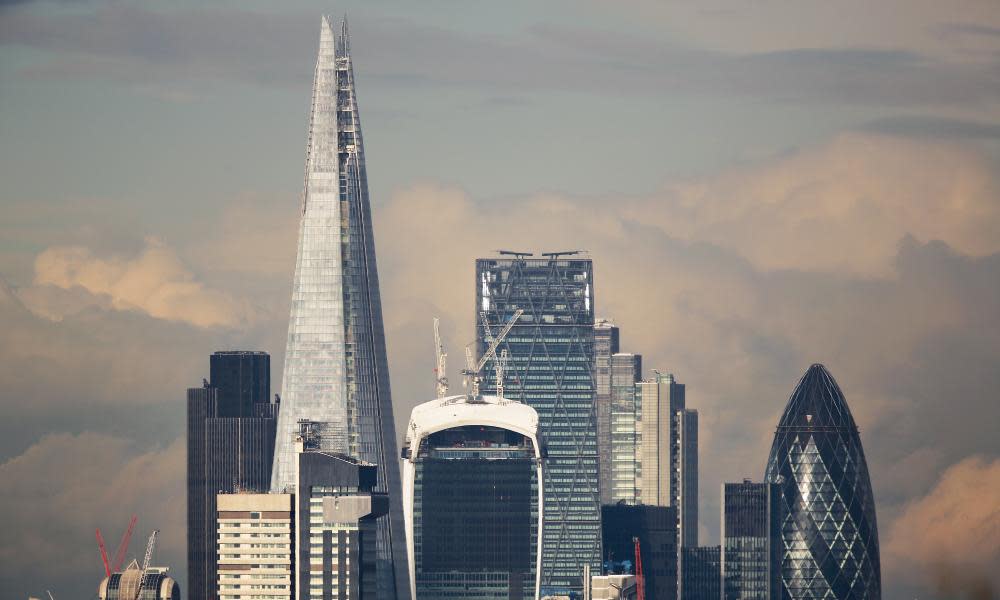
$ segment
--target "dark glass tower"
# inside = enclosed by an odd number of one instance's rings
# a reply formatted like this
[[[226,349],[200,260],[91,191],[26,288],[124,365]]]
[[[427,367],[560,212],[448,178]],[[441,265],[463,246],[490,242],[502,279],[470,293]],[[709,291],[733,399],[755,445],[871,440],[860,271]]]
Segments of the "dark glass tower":
[[[323,451],[348,455],[377,466],[378,480],[375,491],[388,494],[391,510],[378,520],[378,579],[380,598],[407,598],[409,593],[396,434],[394,426],[365,159],[346,20],[337,27],[331,17],[322,17],[318,56],[315,70],[306,154],[305,181],[281,394],[283,406],[279,419],[271,489],[278,492],[294,487],[296,458],[292,443],[301,419],[324,424]]]
[[[596,574],[602,559],[595,406],[594,353],[594,307],[593,264],[589,259],[563,258],[530,259],[519,256],[513,258],[479,259],[476,263],[476,291],[477,353],[480,357],[486,349],[486,334],[478,316],[485,312],[491,331],[496,334],[518,308],[525,311],[500,347],[510,355],[505,380],[506,398],[526,403],[538,412],[540,434],[547,449],[544,479],[544,510],[541,593],[582,592],[582,568],[588,564]],[[483,390],[495,387],[493,361],[485,366]]]
[[[721,578],[720,573],[720,546],[708,546],[706,547],[684,547],[680,549],[681,590],[680,595],[681,600],[716,600],[720,599]]]
[[[274,449],[278,404],[270,403],[269,354],[262,352],[216,352],[210,359],[210,382],[206,381],[202,387],[189,389],[187,396],[187,428],[188,450],[187,462],[188,558],[188,597],[194,600],[217,599],[216,493],[240,490],[264,491],[269,488]]]
[[[768,600],[778,597],[781,589],[780,569],[782,552],[780,487],[776,484],[757,483],[746,480],[742,483],[723,483],[722,532],[722,568],[723,600]]]
[[[645,594],[647,598],[658,600],[675,600],[677,596],[677,569],[678,565],[677,542],[677,511],[675,507],[639,505],[618,504],[602,506],[602,525],[605,568],[609,572],[619,572],[619,566],[627,562],[629,566],[628,572],[634,574],[634,538],[639,538],[645,581]]]
[[[766,480],[780,485],[783,516],[781,531],[784,546],[782,565],[782,598],[788,600],[818,599],[841,600],[879,600],[881,596],[880,562],[875,507],[868,470],[858,430],[841,390],[829,372],[821,365],[815,364],[808,369],[793,392],[778,425],[766,470]]]

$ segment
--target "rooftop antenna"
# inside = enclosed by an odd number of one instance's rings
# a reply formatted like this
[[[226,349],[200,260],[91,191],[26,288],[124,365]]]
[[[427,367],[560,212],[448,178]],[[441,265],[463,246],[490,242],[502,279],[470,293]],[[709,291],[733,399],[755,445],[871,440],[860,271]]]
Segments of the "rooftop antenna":
[[[448,394],[449,385],[446,373],[446,364],[447,354],[444,350],[439,331],[439,319],[435,316],[433,323],[436,357],[435,378],[437,398],[443,398]]]

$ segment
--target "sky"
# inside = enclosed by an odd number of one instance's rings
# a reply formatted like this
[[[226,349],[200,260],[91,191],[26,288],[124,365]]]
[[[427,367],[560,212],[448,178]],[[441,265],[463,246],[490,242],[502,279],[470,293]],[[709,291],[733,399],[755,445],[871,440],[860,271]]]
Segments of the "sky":
[[[397,430],[402,431],[413,406],[434,396],[432,317],[439,316],[453,367],[474,335],[474,259],[502,248],[544,251],[584,248],[594,260],[596,313],[620,325],[623,350],[642,354],[646,368],[675,373],[700,415],[700,530],[702,544],[718,544],[720,483],[762,476],[775,425],[791,391],[810,363],[824,362],[842,387],[861,430],[876,498],[886,599],[997,598],[1000,581],[1000,146],[1000,7],[995,1],[683,2],[634,0],[527,3],[231,1],[0,0],[0,510],[0,585],[5,597],[91,598],[103,573],[93,529],[116,541],[134,512],[140,517],[132,555],[152,528],[162,529],[156,557],[185,585],[185,390],[208,376],[208,355],[222,349],[262,349],[272,354],[272,390],[279,392],[297,232],[311,78],[322,13],[348,14],[368,165]]]

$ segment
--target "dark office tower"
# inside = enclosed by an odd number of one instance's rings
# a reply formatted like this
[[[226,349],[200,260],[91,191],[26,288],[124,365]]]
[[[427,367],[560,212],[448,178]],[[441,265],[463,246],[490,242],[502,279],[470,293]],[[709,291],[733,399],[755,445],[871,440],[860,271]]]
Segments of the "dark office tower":
[[[506,398],[526,403],[538,411],[540,434],[547,448],[544,482],[544,519],[541,593],[583,592],[582,575],[585,564],[598,573],[601,556],[600,512],[594,396],[594,304],[593,269],[591,260],[556,256],[535,260],[520,255],[508,258],[480,259],[476,261],[476,319],[485,312],[491,331],[496,334],[518,308],[525,311],[500,347],[509,354],[506,382]],[[487,347],[482,323],[477,327],[477,353],[481,356]],[[485,368],[484,390],[494,386],[494,370],[491,363]]]
[[[188,597],[194,600],[216,599],[216,493],[240,490],[265,490],[269,488],[274,448],[278,405],[270,402],[269,356],[262,352],[217,352],[210,359],[212,383],[207,382],[200,388],[189,389],[187,394],[188,480]],[[224,387],[216,387],[216,379]]]
[[[831,375],[822,365],[814,364],[806,372],[791,395],[777,428],[766,470],[766,481],[779,484],[781,492],[783,554],[782,567],[782,599],[793,600],[820,598],[832,600],[879,600],[881,596],[880,563],[875,506],[866,462],[858,430],[841,390]]]
[[[781,584],[780,569],[782,552],[780,487],[776,484],[756,483],[745,479],[743,483],[725,483],[722,487],[722,572],[723,600],[767,600],[780,597]]]
[[[680,568],[682,573],[681,600],[717,600],[721,597],[720,582],[720,546],[711,546],[709,547],[687,547],[681,549]]]
[[[254,405],[270,403],[270,356],[265,352],[239,351],[219,351],[210,356],[210,379],[212,387],[218,389],[220,416],[226,417],[235,416],[253,416]]]
[[[620,566],[627,561],[630,573],[634,573],[634,538],[639,538],[645,583],[645,596],[653,600],[677,600],[677,513],[674,507],[619,504],[602,506],[602,522],[605,570],[609,572],[620,572]]]
[[[537,597],[542,519],[539,484],[543,479],[542,451],[538,439],[538,415],[532,407],[492,396],[461,396],[437,399],[417,406],[413,411],[403,448],[404,507],[413,575],[411,583],[416,600],[459,598],[466,600],[533,600]]]
[[[409,596],[396,437],[394,427],[367,178],[349,40],[345,21],[337,35],[332,18],[323,17],[314,80],[306,158],[305,182],[281,396],[282,400],[271,489],[277,493],[295,486],[295,455],[291,444],[299,420],[327,423],[328,431],[323,443],[325,451],[345,454],[378,466],[377,491],[388,493],[390,504],[388,515],[379,519],[378,536],[380,598],[405,598]]]
[[[683,409],[674,413],[673,441],[671,459],[672,473],[676,481],[671,488],[674,495],[673,504],[679,508],[679,538],[681,547],[693,547],[698,545],[698,482],[699,478],[698,447],[698,411],[690,409]]]
[[[594,370],[595,388],[595,408],[597,419],[599,470],[599,485],[602,505],[612,503],[611,466],[611,356],[619,352],[619,329],[611,321],[602,319],[595,324],[594,343],[595,366]]]
[[[630,504],[639,503],[641,470],[639,455],[641,444],[641,395],[636,393],[636,384],[641,378],[641,355],[618,352],[611,357],[611,444],[610,449],[612,466],[610,483],[612,503],[623,502]]]

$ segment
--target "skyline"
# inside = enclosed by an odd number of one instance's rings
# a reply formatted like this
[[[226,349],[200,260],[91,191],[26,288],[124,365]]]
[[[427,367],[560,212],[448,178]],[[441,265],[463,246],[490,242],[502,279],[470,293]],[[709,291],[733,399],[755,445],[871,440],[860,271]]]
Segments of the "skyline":
[[[1000,554],[1000,542],[980,501],[1000,490],[1000,462],[990,426],[999,416],[988,390],[997,389],[1000,223],[996,120],[995,36],[926,6],[901,15],[878,41],[863,27],[842,47],[823,35],[808,43],[790,34],[768,41],[714,39],[697,25],[742,17],[681,13],[691,30],[683,37],[648,5],[614,16],[594,5],[560,30],[551,12],[490,20],[435,5],[424,16],[350,6],[359,74],[369,151],[390,360],[397,391],[397,431],[414,404],[433,398],[431,317],[440,315],[447,346],[455,349],[475,337],[470,315],[472,259],[496,248],[589,248],[600,286],[595,316],[613,318],[623,329],[622,345],[684,380],[701,415],[701,513],[717,516],[719,482],[760,477],[770,433],[791,384],[808,364],[822,361],[838,374],[863,432],[881,518],[886,598],[930,594],[935,582],[905,582],[906,572],[942,570],[941,555],[975,572]],[[38,578],[40,557],[59,558],[67,582],[100,567],[91,529],[138,511],[141,529],[164,514],[164,554],[179,571],[178,512],[169,494],[140,483],[152,471],[172,481],[182,472],[183,388],[204,374],[203,356],[227,348],[268,351],[283,364],[282,340],[294,244],[304,85],[300,74],[275,81],[285,62],[310,63],[309,7],[278,14],[259,8],[155,9],[98,2],[75,6],[26,2],[0,8],[0,171],[5,181],[0,228],[0,321],[8,332],[0,350],[6,424],[0,447],[0,479],[17,491],[4,500],[5,518],[40,523],[37,532],[20,529],[0,556],[4,586]],[[540,57],[526,75],[500,70],[525,96],[504,98],[467,67],[509,56],[513,65],[531,52]],[[596,65],[619,92],[590,88],[573,69],[596,58],[575,42],[591,39],[615,59]],[[783,86],[768,90],[732,75],[696,77],[741,59],[755,73],[784,73]],[[657,66],[642,56],[652,50],[668,74],[689,73],[681,89],[643,85],[635,76]],[[428,88],[428,65],[455,48],[443,89]],[[600,105],[614,105],[616,137],[584,115]],[[403,32],[421,34],[408,57],[392,51]],[[207,54],[200,71],[186,58],[177,39]],[[248,70],[260,48],[279,49],[274,60]],[[701,518],[703,542],[718,541],[717,523]],[[911,37],[913,17],[942,36]],[[259,34],[235,46],[236,34],[249,26]],[[874,84],[876,73],[893,75],[882,89]],[[668,42],[649,45],[660,25]],[[73,557],[54,539],[72,538]],[[55,492],[40,473],[64,482]],[[233,142],[237,125],[250,143]],[[455,144],[462,129],[475,143]],[[742,21],[766,30],[756,16]]]

